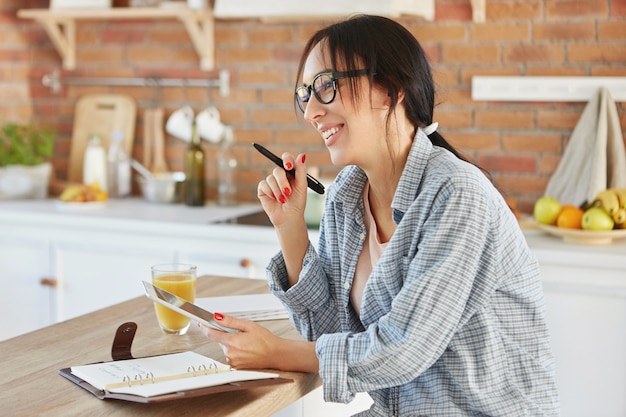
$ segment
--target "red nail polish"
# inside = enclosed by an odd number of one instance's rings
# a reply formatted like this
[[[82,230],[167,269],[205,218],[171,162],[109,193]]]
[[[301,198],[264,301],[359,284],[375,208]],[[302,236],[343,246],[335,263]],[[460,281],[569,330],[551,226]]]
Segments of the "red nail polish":
[[[290,170],[294,167],[293,166],[292,163],[288,162],[285,165],[285,169]]]
[[[306,159],[306,154],[303,154],[301,159],[302,161],[302,163],[304,163]]]
[[[223,320],[224,316],[220,313],[216,313],[218,312],[214,313],[214,318],[219,321]]]
[[[287,187],[286,186],[283,190],[284,195],[288,197],[290,196],[291,192],[291,190]]]
[[[282,195],[279,196],[279,201],[283,204],[287,203],[286,202],[286,198]]]

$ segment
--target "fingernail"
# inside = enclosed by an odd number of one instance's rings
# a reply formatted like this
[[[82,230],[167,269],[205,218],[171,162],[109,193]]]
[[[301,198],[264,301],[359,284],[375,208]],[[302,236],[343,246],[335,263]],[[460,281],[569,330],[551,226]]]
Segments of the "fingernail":
[[[291,192],[291,190],[287,187],[286,186],[283,190],[284,195],[288,197],[290,196]]]
[[[301,158],[302,163],[304,163],[306,159],[306,154],[303,154]]]
[[[216,313],[218,312],[214,313],[214,318],[219,321],[223,320],[224,316],[220,313]]]
[[[279,196],[279,201],[283,204],[287,203],[286,202],[286,198],[282,195]]]
[[[285,165],[285,169],[290,170],[294,167],[293,166],[291,162],[287,162]]]

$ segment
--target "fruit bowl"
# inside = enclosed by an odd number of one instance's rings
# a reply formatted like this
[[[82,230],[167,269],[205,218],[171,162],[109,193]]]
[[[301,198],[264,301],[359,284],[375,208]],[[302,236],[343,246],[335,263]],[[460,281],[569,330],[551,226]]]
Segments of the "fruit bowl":
[[[566,242],[582,244],[602,245],[611,244],[616,239],[626,238],[626,229],[619,229],[607,231],[595,231],[576,229],[559,228],[555,226],[547,225],[536,222],[537,228],[551,235],[561,237]]]

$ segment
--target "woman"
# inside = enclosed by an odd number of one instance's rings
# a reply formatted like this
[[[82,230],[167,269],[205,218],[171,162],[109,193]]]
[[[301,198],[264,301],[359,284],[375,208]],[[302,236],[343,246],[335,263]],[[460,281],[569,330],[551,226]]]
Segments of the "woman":
[[[558,415],[559,406],[538,265],[505,201],[481,171],[461,158],[436,130],[432,120],[434,104],[434,84],[426,57],[418,42],[405,28],[389,19],[372,16],[358,16],[319,31],[306,43],[298,74],[303,84],[296,89],[296,102],[306,119],[321,135],[335,165],[344,167],[328,190],[317,252],[309,242],[304,216],[306,197],[305,155],[282,154],[285,169],[295,169],[295,178],[279,168],[258,185],[258,197],[276,230],[282,251],[269,263],[268,272],[270,289],[289,309],[294,324],[307,341],[289,341],[276,337],[252,322],[215,314],[222,324],[242,331],[233,335],[205,328],[208,338],[221,343],[229,362],[236,368],[267,368],[320,372],[326,401],[349,402],[357,392],[368,392],[375,402],[365,416],[464,416],[468,415],[529,416]]]

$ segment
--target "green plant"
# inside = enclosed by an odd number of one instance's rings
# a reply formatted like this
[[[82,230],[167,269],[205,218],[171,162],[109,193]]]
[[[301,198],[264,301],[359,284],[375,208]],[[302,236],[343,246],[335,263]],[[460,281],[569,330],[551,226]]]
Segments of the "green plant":
[[[31,166],[40,164],[44,162],[52,155],[53,147],[53,142],[57,135],[54,129],[46,127],[40,127],[32,123],[26,124],[6,123],[0,131],[0,166],[17,165],[24,165]]]

